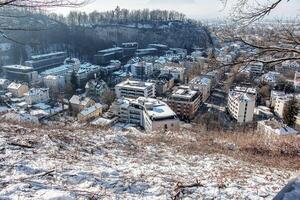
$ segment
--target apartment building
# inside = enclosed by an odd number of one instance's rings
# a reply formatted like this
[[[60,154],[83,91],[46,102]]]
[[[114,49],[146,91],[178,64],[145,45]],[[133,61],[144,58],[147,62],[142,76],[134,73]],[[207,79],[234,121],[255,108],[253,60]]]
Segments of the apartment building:
[[[193,119],[196,115],[201,103],[202,96],[200,92],[192,89],[188,86],[181,86],[179,87],[173,91],[172,95],[168,98],[167,102],[168,104],[174,112],[178,115],[180,119],[185,120],[189,120]]]
[[[49,99],[49,89],[47,88],[31,88],[28,92],[24,94],[26,103],[29,105],[40,103],[47,102]]]
[[[15,81],[19,81],[26,82],[31,84],[38,81],[38,72],[34,70],[34,68],[26,66],[20,65],[10,65],[6,66],[3,66],[2,69],[3,69],[4,75],[8,80]]]
[[[229,91],[228,98],[228,108],[229,112],[233,118],[237,120],[238,123],[245,123],[253,121],[254,112],[256,100],[256,91],[254,88],[236,87],[236,88]]]
[[[184,79],[184,77],[185,69],[183,67],[167,66],[163,66],[165,67],[160,68],[160,72],[162,72],[159,74],[171,74],[174,78],[175,79],[181,81],[185,80]]]
[[[155,97],[155,83],[137,81],[127,80],[120,83],[115,86],[115,90],[117,98],[125,97],[128,98],[148,97]]]
[[[53,53],[43,54],[39,55],[31,56],[30,60],[25,61],[25,65],[31,67],[35,70],[39,72],[56,67],[62,65],[67,57],[67,53],[65,52],[51,52]]]
[[[119,120],[124,123],[135,124],[144,128],[147,132],[156,131],[179,131],[179,121],[177,117],[175,112],[165,103],[161,101],[156,99],[143,97],[140,97],[136,99],[131,99],[125,98],[117,100],[117,105],[118,110],[117,115],[119,116]]]
[[[66,79],[65,76],[53,75],[48,75],[44,77],[43,78],[43,82],[44,86],[50,89],[52,91],[50,92],[55,92],[64,91],[66,83]]]
[[[202,94],[202,101],[204,102],[209,98],[211,91],[211,79],[204,77],[196,77],[190,81],[189,84],[193,90],[199,90]]]
[[[282,91],[278,91],[272,90],[271,93],[271,107],[275,108],[274,109],[274,113],[278,116],[282,118],[283,116],[284,110],[288,102],[293,98],[293,94],[284,94],[286,93]]]
[[[131,72],[134,78],[142,80],[148,79],[153,73],[153,65],[152,63],[144,62],[140,62],[132,64],[131,65]]]

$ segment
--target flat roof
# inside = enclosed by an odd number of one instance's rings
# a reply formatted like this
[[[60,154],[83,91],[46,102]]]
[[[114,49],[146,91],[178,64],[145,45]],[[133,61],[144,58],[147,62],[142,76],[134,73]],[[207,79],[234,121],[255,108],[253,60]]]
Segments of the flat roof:
[[[176,113],[165,103],[159,100],[151,98],[140,97],[135,101],[139,104],[143,105],[148,115],[157,119],[161,118],[174,117],[172,116],[176,117]]]
[[[28,66],[20,65],[6,65],[8,66],[4,66],[1,68],[9,69],[13,69],[28,70],[33,70],[33,68]]]
[[[155,84],[150,82],[135,81],[127,80],[128,81],[124,81],[116,85],[116,87],[129,88],[139,89],[143,89],[143,90],[150,86],[152,86]]]
[[[54,56],[62,54],[66,54],[66,52],[53,52],[51,53],[43,54],[31,56],[31,60],[32,58],[33,60],[46,58],[50,56]]]

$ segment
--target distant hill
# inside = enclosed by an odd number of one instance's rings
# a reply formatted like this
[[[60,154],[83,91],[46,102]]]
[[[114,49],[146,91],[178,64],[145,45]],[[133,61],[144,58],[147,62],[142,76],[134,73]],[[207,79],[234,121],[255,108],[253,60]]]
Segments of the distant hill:
[[[115,19],[116,11],[101,13],[91,13],[89,14],[72,12],[66,17],[54,15],[45,15],[38,13],[31,13],[29,18],[16,18],[13,22],[18,26],[24,24],[28,27],[37,27],[37,31],[11,31],[7,34],[21,43],[26,43],[25,47],[17,45],[13,48],[17,48],[15,57],[24,59],[32,54],[41,53],[58,50],[62,50],[67,51],[70,55],[75,56],[88,61],[92,61],[94,54],[99,50],[112,47],[114,45],[120,45],[124,42],[138,42],[140,48],[144,48],[151,43],[159,43],[167,45],[170,47],[185,48],[189,51],[196,47],[206,48],[212,46],[212,40],[210,34],[205,27],[195,21],[186,19],[183,14],[172,11],[164,11],[156,10],[152,11],[146,10],[128,12],[126,17]],[[122,9],[119,15],[123,16],[126,10]],[[22,63],[22,60],[16,60],[15,63]]]

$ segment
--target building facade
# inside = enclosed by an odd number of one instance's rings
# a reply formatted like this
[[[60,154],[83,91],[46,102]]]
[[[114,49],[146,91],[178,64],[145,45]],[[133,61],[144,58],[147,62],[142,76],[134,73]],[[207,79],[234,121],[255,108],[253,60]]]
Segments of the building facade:
[[[33,68],[34,70],[39,72],[56,67],[62,65],[67,57],[67,53],[65,52],[51,52],[53,53],[43,54],[39,55],[31,56],[30,60],[25,61],[25,65]]]
[[[11,65],[7,66],[3,66],[2,68],[4,73],[4,75],[8,80],[15,81],[20,81],[25,82],[30,84],[34,83],[38,81],[38,72],[36,71],[31,67],[20,65]]]
[[[168,104],[174,112],[178,115],[180,119],[185,120],[192,120],[196,115],[201,103],[202,96],[200,92],[192,89],[188,86],[181,86],[176,89],[168,99],[167,102]]]
[[[13,96],[18,97],[23,97],[26,92],[28,92],[29,88],[27,85],[18,83],[12,82],[7,88],[10,93],[12,93]]]
[[[209,78],[203,77],[196,77],[190,81],[189,84],[194,90],[199,90],[202,94],[202,101],[204,102],[209,98],[211,91],[211,80]]]
[[[256,90],[252,88],[244,88],[238,87],[234,89],[229,91],[228,98],[228,102],[227,104],[228,110],[231,116],[239,123],[243,123],[252,122],[253,120],[254,112],[256,101]]]
[[[154,99],[152,98],[140,97],[137,99],[129,99],[125,98],[117,100],[116,104],[117,112],[116,112],[119,117],[120,122],[124,123],[133,124],[143,127],[147,132],[158,131],[179,131],[179,121],[177,117],[175,112],[165,103],[159,100]]]
[[[115,90],[117,98],[125,97],[128,98],[148,97],[155,97],[155,83],[136,81],[127,80],[125,81],[120,83],[115,86]]]

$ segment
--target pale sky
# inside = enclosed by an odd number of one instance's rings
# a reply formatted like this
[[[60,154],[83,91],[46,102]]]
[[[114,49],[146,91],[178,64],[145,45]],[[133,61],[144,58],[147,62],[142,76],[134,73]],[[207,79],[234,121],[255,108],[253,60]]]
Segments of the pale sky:
[[[230,8],[230,3],[224,10],[222,3],[218,0],[89,0],[92,2],[87,5],[83,7],[75,9],[63,8],[58,8],[50,11],[52,11],[65,14],[72,10],[91,12],[95,10],[99,11],[103,11],[115,9],[118,5],[122,8],[133,9],[141,9],[145,8],[154,9],[160,9],[175,10],[183,13],[187,15],[188,17],[196,19],[207,19],[224,18],[227,14]],[[270,18],[294,18],[300,14],[300,0],[290,0],[290,2],[283,1],[277,9],[272,12]],[[230,2],[236,1],[237,0],[227,0]],[[261,2],[266,0],[256,0]]]

